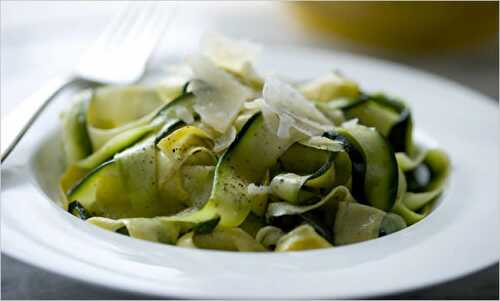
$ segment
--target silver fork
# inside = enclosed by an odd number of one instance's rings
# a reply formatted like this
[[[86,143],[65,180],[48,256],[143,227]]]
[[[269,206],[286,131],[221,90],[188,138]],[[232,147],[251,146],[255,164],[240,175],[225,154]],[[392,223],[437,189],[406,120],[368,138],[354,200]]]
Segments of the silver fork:
[[[91,85],[100,84],[113,84],[120,85],[133,83],[141,78],[144,73],[148,59],[172,17],[175,8],[171,2],[167,6],[163,3],[143,3],[131,3],[116,16],[94,43],[81,58],[76,68],[71,74],[53,79],[44,87],[20,104],[13,112],[8,114],[1,122],[1,163],[5,160],[38,117],[59,92],[70,85],[79,84]]]

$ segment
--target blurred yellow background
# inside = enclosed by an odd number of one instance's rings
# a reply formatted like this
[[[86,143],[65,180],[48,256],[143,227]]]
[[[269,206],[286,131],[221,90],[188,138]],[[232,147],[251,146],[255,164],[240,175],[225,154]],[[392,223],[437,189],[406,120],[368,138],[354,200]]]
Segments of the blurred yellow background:
[[[365,46],[404,51],[423,51],[438,50],[476,46],[491,39],[498,34],[498,2],[439,2],[403,1],[401,2],[295,2],[288,5],[297,17],[310,29],[318,31],[331,38],[339,38]]]

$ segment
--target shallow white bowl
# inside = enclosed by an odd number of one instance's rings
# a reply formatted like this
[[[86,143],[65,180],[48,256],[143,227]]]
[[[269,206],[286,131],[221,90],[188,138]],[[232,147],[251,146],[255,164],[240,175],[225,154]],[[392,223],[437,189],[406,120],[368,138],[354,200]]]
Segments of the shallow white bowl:
[[[420,141],[426,144],[436,144],[450,154],[453,168],[446,192],[432,213],[421,222],[397,233],[374,240],[352,245],[313,251],[273,254],[256,254],[186,249],[134,239],[102,230],[75,218],[57,207],[56,184],[62,168],[58,134],[58,114],[67,100],[63,99],[52,105],[2,167],[1,210],[1,234],[2,252],[39,267],[74,278],[109,287],[163,297],[242,298],[260,297],[275,298],[360,298],[400,292],[446,281],[478,270],[498,261],[498,112],[498,105],[483,96],[449,81],[402,66],[368,58],[318,50],[286,47],[272,47],[267,49],[259,68],[303,79],[337,68],[357,81],[368,91],[382,90],[405,99],[412,107]]]

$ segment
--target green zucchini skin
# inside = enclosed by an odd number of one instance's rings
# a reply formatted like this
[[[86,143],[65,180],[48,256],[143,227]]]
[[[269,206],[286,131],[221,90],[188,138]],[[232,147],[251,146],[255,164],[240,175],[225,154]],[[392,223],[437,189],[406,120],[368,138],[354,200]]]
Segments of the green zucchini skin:
[[[325,150],[321,150],[312,148],[302,145],[298,143],[294,143],[278,160],[279,166],[282,170],[300,175],[305,175],[314,173],[319,169],[329,160],[330,154]],[[276,174],[271,174],[273,178]]]
[[[412,143],[412,137],[411,139],[412,131],[412,120],[411,115],[409,110],[406,109],[401,113],[400,118],[396,124],[394,124],[388,136],[388,139],[394,149],[395,152],[400,152],[411,153]]]
[[[69,165],[79,161],[86,157],[92,153],[92,147],[87,129],[86,110],[87,99],[83,96],[79,96],[83,98],[71,105],[70,109],[62,114],[63,131],[63,146],[67,165]]]
[[[394,99],[393,99],[381,94],[376,95],[372,96],[375,101],[390,108],[391,108],[400,114],[398,121],[393,125],[387,137],[393,148],[395,152],[405,152],[409,154],[412,154],[413,142],[412,136],[413,130],[413,121],[410,109],[407,106],[404,102]]]
[[[315,171],[311,174],[302,176],[292,173],[285,172],[281,174],[275,175],[270,183],[270,188],[272,192],[272,195],[292,204],[303,204],[308,203],[319,194],[326,194],[333,188],[334,184],[333,173],[334,175],[334,160],[337,154],[332,152],[323,164]]]
[[[367,203],[364,191],[366,168],[366,162],[360,150],[354,146],[346,136],[344,136],[337,132],[329,132],[324,134],[324,136],[333,140],[339,141],[344,144],[344,148],[349,157],[351,161],[352,175],[352,183],[353,189],[352,193],[355,199],[362,203]]]
[[[264,122],[263,114],[257,113],[248,120],[240,131],[236,138],[220,158],[216,168],[213,187],[209,202],[215,205],[220,213],[222,226],[232,227],[241,224],[250,211],[250,202],[247,192],[247,186],[251,183],[261,185],[269,168],[275,165],[278,159],[291,145],[291,140],[278,138],[268,130]]]
[[[333,231],[331,229],[322,219],[318,214],[313,211],[311,212],[306,212],[299,215],[303,221],[313,227],[317,233],[333,245],[334,243]]]
[[[115,154],[124,150],[136,143],[156,129],[156,127],[149,125],[146,125],[131,129],[120,134],[114,137],[106,144],[100,149],[94,153],[82,160],[75,164],[79,167],[88,170],[92,170],[101,164],[111,159]]]
[[[155,137],[154,141],[155,145],[159,143],[159,141],[166,137],[170,134],[175,130],[180,128],[186,125],[183,121],[179,120],[173,120],[170,122],[165,124],[158,132]]]
[[[312,180],[319,178],[324,175],[327,170],[332,166],[334,161],[337,154],[332,152],[330,155],[330,156],[326,162],[316,171],[312,174],[310,176],[307,181]]]
[[[220,216],[218,216],[216,217],[205,222],[204,222],[197,224],[193,227],[193,231],[198,234],[206,234],[210,233],[215,229],[218,224],[220,220]]]
[[[83,220],[85,220],[92,217],[93,215],[81,204],[77,201],[72,201],[68,206],[68,212],[78,217]]]
[[[383,136],[378,131],[362,126],[356,126],[355,129],[346,129],[340,128],[335,132],[326,133],[325,136],[331,139],[337,140],[341,142],[345,145],[345,149],[351,159],[352,169],[352,193],[356,200],[362,203],[370,204],[379,209],[387,211],[391,209],[396,201],[398,182],[398,170],[397,163],[393,149]]]
[[[368,94],[362,93],[359,96],[352,101],[349,102],[345,105],[341,107],[339,107],[340,110],[341,108],[344,112],[350,109],[354,108],[363,104],[370,100],[370,96]]]
[[[86,175],[71,187],[66,193],[71,200],[71,196],[73,196],[81,191],[85,189],[86,183],[90,181],[95,177],[97,177],[99,173],[107,167],[113,164],[115,160],[108,160],[92,170]]]
[[[184,85],[182,90],[182,94],[167,104],[159,110],[152,120],[154,121],[155,119],[165,117],[168,113],[168,111],[176,106],[181,105],[187,105],[187,106],[191,104],[194,96],[194,94],[190,92],[186,92],[189,82]],[[184,121],[178,120],[173,120],[172,122],[164,125],[159,131],[156,135],[155,144],[156,144],[162,139],[172,132],[172,131],[181,127],[185,125]]]
[[[121,234],[126,236],[130,236],[130,234],[126,226],[124,226],[115,231],[116,233]]]
[[[114,168],[115,165],[113,160],[110,160],[103,163],[91,171],[85,176],[76,183],[66,194],[70,205],[68,207],[68,212],[81,218],[85,219],[92,216],[85,213],[89,212],[87,208],[91,208],[95,201],[95,192],[97,188],[97,184],[102,173],[106,173],[110,168]],[[84,209],[85,210],[80,210],[80,207]]]
[[[178,97],[164,105],[161,109],[159,109],[157,113],[153,116],[153,120],[160,116],[164,115],[172,108],[178,105],[185,104],[191,102],[194,96],[194,94],[190,92],[186,92],[186,88],[183,88],[183,90],[182,94],[178,96]]]
[[[362,124],[367,126],[376,127],[387,139],[393,148],[395,152],[405,152],[411,155],[412,149],[412,134],[413,122],[411,113],[408,107],[401,101],[390,98],[382,94],[376,94],[372,95],[362,94],[348,105],[341,108],[345,115],[349,118],[358,118]],[[387,124],[388,119],[384,117],[376,118],[380,114],[398,114],[398,117],[391,124]],[[375,106],[375,112],[368,113],[364,113],[363,109],[370,106]]]

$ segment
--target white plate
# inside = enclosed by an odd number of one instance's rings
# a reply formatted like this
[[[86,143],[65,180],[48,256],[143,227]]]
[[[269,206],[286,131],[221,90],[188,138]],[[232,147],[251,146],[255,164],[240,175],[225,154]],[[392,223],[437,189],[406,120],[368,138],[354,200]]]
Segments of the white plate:
[[[365,90],[382,90],[405,99],[412,105],[416,124],[425,139],[424,143],[436,143],[450,154],[453,166],[448,188],[437,208],[423,221],[395,234],[359,244],[322,250],[276,254],[250,254],[186,249],[138,240],[104,231],[71,216],[55,205],[57,176],[61,171],[61,154],[57,140],[58,114],[65,100],[60,101],[49,109],[2,168],[1,209],[2,251],[18,259],[54,272],[104,286],[164,297],[196,297],[209,298],[254,297],[360,298],[399,292],[442,282],[476,271],[498,261],[498,225],[497,220],[498,182],[498,106],[483,96],[446,80],[398,65],[362,57],[309,49],[271,47],[267,49],[259,67],[263,70],[274,70],[298,79],[311,77],[335,67],[359,82]]]

